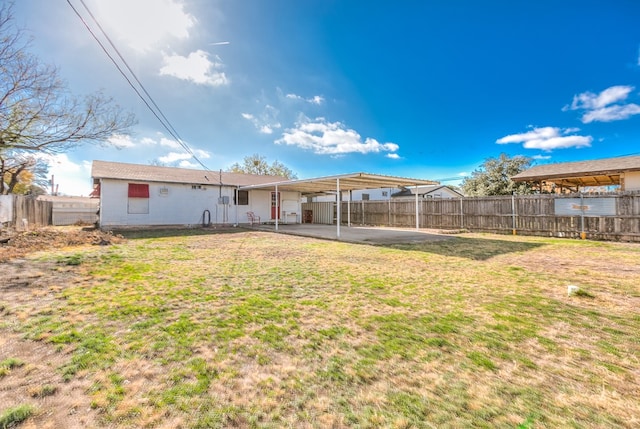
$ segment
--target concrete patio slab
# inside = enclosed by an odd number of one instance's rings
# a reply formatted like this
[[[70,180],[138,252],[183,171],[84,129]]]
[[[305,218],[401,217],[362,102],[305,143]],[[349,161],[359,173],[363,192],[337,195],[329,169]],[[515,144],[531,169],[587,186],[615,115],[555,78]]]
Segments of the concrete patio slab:
[[[341,226],[340,231],[340,237],[337,237],[336,225],[304,224],[279,224],[277,232],[274,225],[255,225],[249,228],[287,234],[356,243],[373,244],[383,245],[390,244],[401,244],[425,242],[448,240],[453,238],[451,234],[443,234],[432,230],[420,229],[403,228],[352,226],[351,227]]]

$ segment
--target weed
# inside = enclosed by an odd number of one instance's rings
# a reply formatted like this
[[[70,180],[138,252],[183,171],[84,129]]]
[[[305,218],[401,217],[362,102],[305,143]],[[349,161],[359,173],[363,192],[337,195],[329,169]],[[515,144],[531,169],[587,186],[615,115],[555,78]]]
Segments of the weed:
[[[477,351],[467,353],[467,357],[475,364],[486,369],[493,370],[497,369],[497,367],[489,357],[482,353]]]
[[[24,404],[6,409],[0,413],[0,428],[3,429],[13,427],[19,424],[30,417],[34,413],[35,409],[32,405],[27,404]]]
[[[29,392],[32,397],[39,398],[43,398],[45,397],[54,395],[57,391],[57,387],[52,385],[47,384],[45,385],[36,387],[30,390]]]
[[[588,291],[582,288],[580,288],[573,292],[572,296],[580,297],[585,298],[591,298],[591,299],[595,298],[595,295],[594,295]]]
[[[23,366],[25,363],[24,361],[18,358],[8,358],[1,361],[0,362],[0,367],[10,369],[8,370],[15,368]]]

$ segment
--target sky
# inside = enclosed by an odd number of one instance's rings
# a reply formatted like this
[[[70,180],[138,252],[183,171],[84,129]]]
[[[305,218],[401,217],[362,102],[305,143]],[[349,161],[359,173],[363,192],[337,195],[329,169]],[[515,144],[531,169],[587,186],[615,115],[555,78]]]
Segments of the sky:
[[[81,96],[99,91],[113,98],[124,110],[134,113],[138,121],[128,136],[115,136],[105,145],[84,145],[52,159],[51,170],[62,195],[87,195],[91,190],[90,168],[92,160],[175,166],[224,170],[254,153],[282,163],[303,178],[362,172],[435,180],[454,185],[475,170],[489,157],[525,155],[541,164],[640,154],[640,3],[636,0],[424,0],[375,1],[337,0],[19,0],[14,6],[14,19],[32,38],[30,50],[44,62],[54,64],[74,95]],[[137,95],[92,36],[71,6],[76,9],[106,47],[110,47],[97,21],[195,158],[177,142]]]

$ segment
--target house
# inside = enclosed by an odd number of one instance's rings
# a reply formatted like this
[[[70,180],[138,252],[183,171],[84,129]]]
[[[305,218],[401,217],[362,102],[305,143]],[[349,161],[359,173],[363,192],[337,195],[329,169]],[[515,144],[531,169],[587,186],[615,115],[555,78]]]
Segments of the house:
[[[263,222],[273,222],[277,231],[279,223],[302,223],[302,195],[331,194],[335,196],[358,189],[402,188],[410,186],[422,186],[437,183],[427,180],[361,173],[355,173],[297,180],[288,180],[281,177],[151,166],[101,161],[94,161],[92,167],[94,190],[93,195],[100,198],[99,209],[99,223],[102,228],[157,226],[190,226],[216,224],[234,224],[251,223],[258,218]],[[338,204],[336,223],[336,236],[340,238],[341,211]],[[330,215],[329,223],[333,222],[334,216]],[[314,214],[313,224],[317,219]]]
[[[427,199],[442,199],[461,198],[465,196],[454,189],[444,185],[425,185],[427,186],[408,187],[390,195],[392,199],[414,199],[417,192],[418,198]]]
[[[567,189],[576,192],[585,187],[619,186],[621,191],[640,191],[640,156],[628,156],[622,157],[585,161],[549,164],[534,166],[510,178],[516,182],[528,182],[537,184],[541,190],[552,185],[562,189]]]
[[[296,191],[282,191],[277,193],[268,189],[240,190],[244,186],[259,185],[283,181],[282,177],[167,167],[100,161],[93,161],[91,174],[94,186],[94,196],[99,197],[99,224],[102,228],[119,227],[166,226],[189,226],[215,224],[242,224],[250,222],[248,213],[252,213],[264,222],[277,218],[283,221],[281,212],[300,213],[300,193]]]
[[[381,201],[411,199],[415,199],[416,186],[408,186],[404,187],[353,190],[351,193],[351,202],[364,201]],[[441,185],[436,182],[430,182],[433,184],[417,186],[417,190],[419,198],[442,198],[446,199],[463,197],[463,195],[452,188],[445,185]],[[308,197],[307,202],[326,202],[335,201],[335,195],[317,195]],[[343,194],[343,201],[349,201],[349,194]]]

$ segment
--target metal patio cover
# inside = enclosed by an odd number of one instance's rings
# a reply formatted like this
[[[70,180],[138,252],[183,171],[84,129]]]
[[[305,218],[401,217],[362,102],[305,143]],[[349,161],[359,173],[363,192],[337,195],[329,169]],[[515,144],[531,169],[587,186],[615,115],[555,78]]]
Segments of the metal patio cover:
[[[439,183],[435,181],[364,173],[347,174],[306,179],[289,180],[263,184],[251,185],[239,187],[240,190],[259,189],[274,189],[277,187],[279,191],[291,191],[300,192],[303,194],[316,194],[346,191],[385,188],[397,188],[426,185],[433,185]]]

